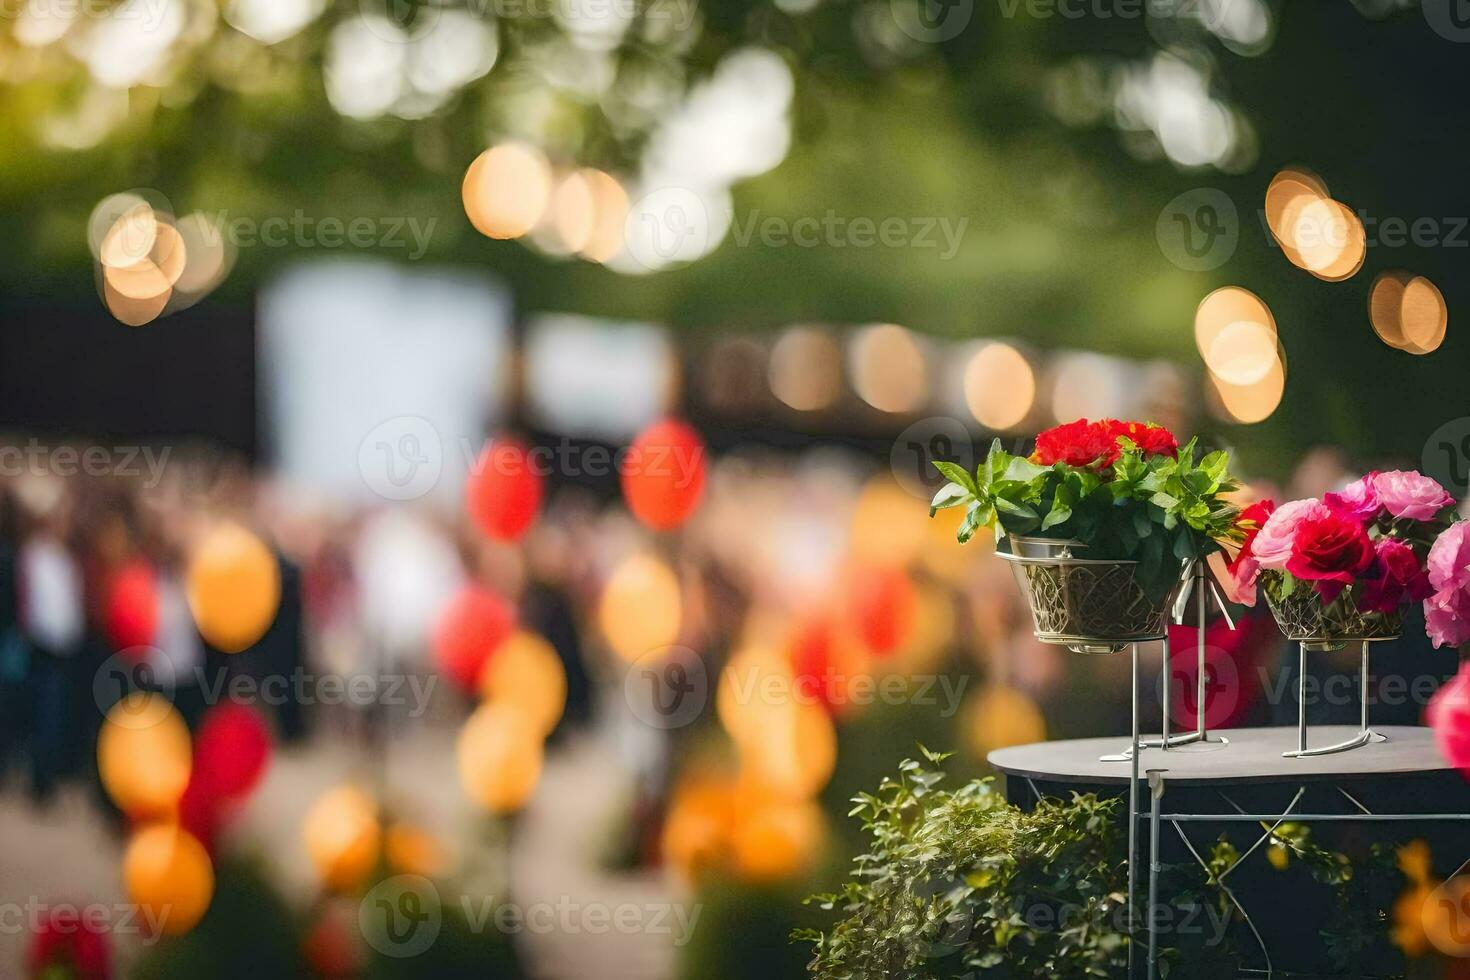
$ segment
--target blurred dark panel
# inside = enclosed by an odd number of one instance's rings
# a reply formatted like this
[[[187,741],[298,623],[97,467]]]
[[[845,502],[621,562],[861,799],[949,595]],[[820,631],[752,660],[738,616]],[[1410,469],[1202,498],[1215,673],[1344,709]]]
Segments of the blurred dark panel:
[[[135,329],[113,320],[93,294],[48,304],[0,302],[0,430],[77,437],[148,440],[164,437],[199,437],[256,457],[254,313],[245,307],[204,303]]]

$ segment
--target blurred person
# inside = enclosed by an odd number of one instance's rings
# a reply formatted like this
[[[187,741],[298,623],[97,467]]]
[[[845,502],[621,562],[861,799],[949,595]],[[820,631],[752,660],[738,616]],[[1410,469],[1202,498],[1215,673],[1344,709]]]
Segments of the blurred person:
[[[27,697],[26,682],[29,671],[29,651],[18,630],[17,585],[17,553],[18,516],[9,486],[0,484],[0,780],[6,774],[13,762],[19,759],[30,727],[31,706]]]
[[[559,520],[566,512],[553,506],[526,539],[525,588],[520,601],[520,615],[525,628],[542,636],[556,652],[566,676],[566,703],[562,718],[553,734],[554,738],[591,726],[594,716],[594,689],[584,658],[581,623],[571,594],[572,548],[571,532]]]
[[[34,714],[30,740],[33,794],[40,800],[49,799],[58,780],[75,768],[81,744],[74,691],[91,691],[91,678],[78,670],[86,629],[83,573],[67,540],[70,528],[67,487],[62,485],[43,511],[34,515],[18,552],[18,623],[29,652],[28,690]]]

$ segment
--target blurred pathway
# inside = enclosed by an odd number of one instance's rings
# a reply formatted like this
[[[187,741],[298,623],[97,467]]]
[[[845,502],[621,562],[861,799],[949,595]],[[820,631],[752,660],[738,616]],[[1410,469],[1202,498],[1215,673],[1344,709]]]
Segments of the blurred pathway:
[[[511,859],[513,894],[523,910],[539,904],[569,911],[575,923],[586,913],[609,917],[622,907],[636,906],[647,922],[678,923],[667,911],[647,912],[674,900],[667,880],[660,874],[611,874],[601,870],[602,856],[629,797],[630,781],[609,738],[584,737],[558,747],[548,758],[540,787],[521,819]],[[111,904],[125,902],[120,871],[122,844],[79,787],[67,787],[48,808],[37,808],[15,787],[0,795],[0,903],[87,901]],[[229,835],[234,846],[265,856],[290,900],[303,904],[313,892],[313,876],[299,835],[303,817],[316,797],[335,784],[368,774],[363,753],[340,736],[324,736],[305,747],[278,753],[264,782]],[[674,935],[661,931],[577,928],[520,932],[516,938],[532,976],[546,980],[669,980],[675,973]],[[453,728],[424,726],[394,737],[385,756],[390,805],[397,802],[404,815],[448,843],[452,856],[461,857],[468,817],[456,784]],[[0,976],[22,976],[26,934],[0,919]],[[135,939],[117,942],[120,976],[138,948]]]

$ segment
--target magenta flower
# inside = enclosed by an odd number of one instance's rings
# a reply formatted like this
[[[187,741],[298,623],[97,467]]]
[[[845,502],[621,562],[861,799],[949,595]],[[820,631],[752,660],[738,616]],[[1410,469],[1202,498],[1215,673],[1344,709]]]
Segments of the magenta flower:
[[[1303,522],[1330,516],[1331,512],[1317,499],[1305,499],[1285,503],[1276,509],[1262,527],[1254,539],[1252,546],[1253,556],[1260,567],[1265,569],[1284,570],[1293,553],[1296,533]]]
[[[1458,674],[1435,694],[1427,708],[1426,717],[1435,734],[1435,738],[1444,759],[1464,772],[1470,775],[1470,664],[1462,665]]]
[[[1358,599],[1359,609],[1389,614],[1396,612],[1403,603],[1427,599],[1434,591],[1425,572],[1412,548],[1398,539],[1385,536],[1376,542],[1374,561],[1363,581],[1363,589]]]
[[[1434,592],[1424,602],[1426,629],[1435,647],[1448,646],[1458,647],[1470,639],[1470,523],[1461,522],[1452,525],[1438,536],[1430,550],[1427,562],[1429,583]]]
[[[1323,497],[1323,503],[1338,516],[1365,524],[1369,523],[1376,517],[1383,506],[1373,481],[1380,475],[1375,471],[1349,484],[1339,493],[1327,492]]]
[[[1455,503],[1455,498],[1434,480],[1414,471],[1389,471],[1371,475],[1372,486],[1380,502],[1394,517],[1425,521],[1431,520],[1443,509]]]

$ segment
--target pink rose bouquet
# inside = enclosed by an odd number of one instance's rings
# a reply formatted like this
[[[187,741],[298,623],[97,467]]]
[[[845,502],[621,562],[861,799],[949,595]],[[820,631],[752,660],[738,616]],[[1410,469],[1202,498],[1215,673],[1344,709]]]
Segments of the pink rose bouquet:
[[[1275,506],[1266,501],[1242,513],[1241,521],[1256,520],[1256,527],[1243,527],[1245,545],[1230,566],[1238,591],[1250,597],[1258,582],[1280,620],[1282,603],[1309,593],[1321,609],[1317,624],[1325,631],[1370,629],[1385,634],[1395,631],[1401,614],[1414,602],[1424,602],[1428,629],[1435,642],[1461,643],[1470,638],[1470,531],[1463,525],[1450,526],[1454,498],[1435,481],[1414,471],[1373,472],[1320,500],[1298,500]]]

